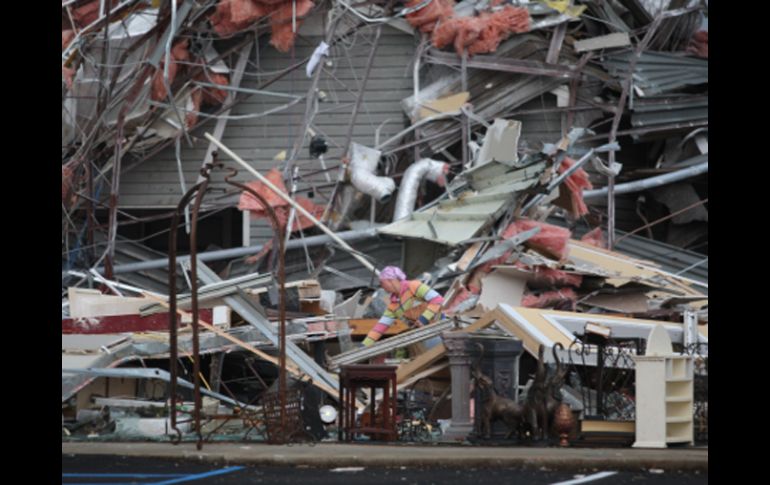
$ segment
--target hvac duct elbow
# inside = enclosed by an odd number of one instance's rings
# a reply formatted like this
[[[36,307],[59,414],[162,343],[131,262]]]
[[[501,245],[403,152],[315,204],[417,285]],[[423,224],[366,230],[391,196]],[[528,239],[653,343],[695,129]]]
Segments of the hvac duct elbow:
[[[387,202],[395,189],[395,183],[390,177],[383,177],[375,175],[381,152],[356,143],[351,143],[351,149],[350,178],[351,182],[356,189],[375,198],[381,203]]]
[[[426,158],[418,161],[411,165],[405,172],[400,186],[393,219],[395,221],[407,217],[413,211],[419,188],[423,178],[443,186],[447,183],[445,177],[449,170],[449,166],[447,163]]]

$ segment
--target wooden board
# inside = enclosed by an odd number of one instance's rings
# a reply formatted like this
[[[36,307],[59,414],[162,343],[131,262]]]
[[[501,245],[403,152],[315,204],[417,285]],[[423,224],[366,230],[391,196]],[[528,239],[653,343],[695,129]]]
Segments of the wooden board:
[[[358,337],[365,337],[369,332],[377,323],[379,319],[351,319],[348,324],[351,330],[351,336]],[[400,334],[410,328],[401,320],[396,320],[387,330],[384,335],[389,336]]]
[[[423,102],[419,112],[420,119],[425,118],[443,113],[459,111],[462,106],[467,102],[470,96],[469,92],[465,91],[460,93],[444,97],[433,101]]]
[[[140,308],[147,305],[150,301],[145,298],[129,297],[124,297],[109,295],[105,295],[96,290],[70,287],[68,290],[69,310],[71,318],[84,318],[102,316],[108,316],[134,314],[140,313]]]

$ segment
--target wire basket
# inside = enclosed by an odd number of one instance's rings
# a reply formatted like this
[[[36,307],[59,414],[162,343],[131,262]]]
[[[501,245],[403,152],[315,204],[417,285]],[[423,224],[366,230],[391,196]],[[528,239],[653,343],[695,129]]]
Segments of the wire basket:
[[[267,437],[267,442],[273,444],[280,444],[292,441],[296,437],[302,434],[303,429],[302,408],[302,391],[299,389],[290,389],[286,391],[285,425],[282,429],[281,422],[281,401],[279,392],[270,392],[265,394],[262,400],[264,417],[264,421]]]

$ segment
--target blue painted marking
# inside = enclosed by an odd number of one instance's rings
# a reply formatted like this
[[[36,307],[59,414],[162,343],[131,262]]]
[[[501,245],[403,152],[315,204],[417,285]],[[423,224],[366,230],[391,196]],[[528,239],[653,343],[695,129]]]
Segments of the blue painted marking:
[[[235,466],[209,472],[197,474],[189,475],[182,477],[159,482],[152,482],[152,485],[167,485],[179,483],[188,481],[192,481],[213,476],[226,474],[245,468],[242,466]]]

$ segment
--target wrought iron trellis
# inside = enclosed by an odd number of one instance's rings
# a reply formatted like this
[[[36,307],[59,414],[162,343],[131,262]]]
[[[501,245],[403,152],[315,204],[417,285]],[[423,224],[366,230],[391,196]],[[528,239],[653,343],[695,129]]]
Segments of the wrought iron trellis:
[[[579,342],[576,338],[567,349],[567,361],[568,371],[565,383],[579,392],[583,407],[584,418],[627,421],[635,419],[635,368],[633,357],[644,352],[644,341],[639,339],[626,340],[608,339],[595,343]]]

